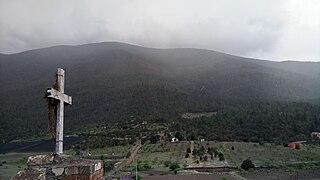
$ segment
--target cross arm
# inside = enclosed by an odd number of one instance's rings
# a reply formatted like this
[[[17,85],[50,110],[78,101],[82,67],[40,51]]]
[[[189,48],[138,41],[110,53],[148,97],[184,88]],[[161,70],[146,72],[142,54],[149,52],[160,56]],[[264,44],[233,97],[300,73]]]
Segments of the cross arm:
[[[72,103],[72,97],[62,93],[53,88],[48,88],[46,92],[46,97],[48,98],[52,98],[63,101],[66,103],[71,105]]]

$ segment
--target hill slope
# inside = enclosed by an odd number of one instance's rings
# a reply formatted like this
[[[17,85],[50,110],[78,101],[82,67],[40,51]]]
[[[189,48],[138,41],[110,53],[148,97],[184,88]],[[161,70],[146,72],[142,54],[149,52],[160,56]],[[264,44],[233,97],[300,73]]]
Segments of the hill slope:
[[[66,109],[66,123],[68,127],[91,123],[102,123],[108,121],[115,121],[135,117],[170,118],[187,111],[216,111],[226,107],[249,102],[298,101],[312,101],[320,98],[320,63],[286,62],[275,62],[258,60],[239,57],[207,50],[195,49],[154,49],[113,42],[74,46],[60,46],[29,51],[11,55],[0,55],[0,81],[2,85],[0,91],[0,100],[5,106],[0,107],[1,123],[0,135],[8,137],[29,132],[33,132],[46,127],[47,121],[45,101],[42,97],[46,88],[53,84],[55,71],[59,67],[66,69],[66,93],[73,96],[74,104]]]

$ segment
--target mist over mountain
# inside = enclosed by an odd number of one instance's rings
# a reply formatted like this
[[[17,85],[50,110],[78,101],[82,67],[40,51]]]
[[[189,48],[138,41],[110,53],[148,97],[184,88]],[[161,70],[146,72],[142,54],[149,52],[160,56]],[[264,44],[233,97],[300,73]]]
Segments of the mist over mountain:
[[[66,72],[66,86],[65,92],[73,97],[73,105],[66,107],[66,115],[65,122],[67,128],[86,124],[119,121],[137,117],[164,118],[171,118],[179,116],[184,112],[197,112],[218,111],[225,108],[253,102],[305,102],[320,103],[320,62],[296,62],[292,61],[278,62],[259,60],[234,56],[209,50],[184,48],[180,49],[155,49],[114,42],[107,42],[74,46],[59,46],[28,51],[10,55],[0,55],[0,99],[3,104],[0,109],[1,120],[0,135],[10,137],[24,133],[46,130],[47,122],[47,110],[45,100],[43,96],[47,87],[51,87],[54,81],[54,75],[58,67],[64,68]]]

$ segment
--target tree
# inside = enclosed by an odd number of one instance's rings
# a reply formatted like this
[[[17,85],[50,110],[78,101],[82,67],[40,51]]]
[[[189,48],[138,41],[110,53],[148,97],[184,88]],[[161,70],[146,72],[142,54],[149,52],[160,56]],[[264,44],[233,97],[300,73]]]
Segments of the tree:
[[[191,153],[191,149],[189,148],[187,148],[187,153]]]
[[[208,147],[207,151],[209,155],[210,154],[212,157],[214,150],[212,147]]]
[[[172,163],[171,163],[169,168],[173,171],[175,171],[180,168],[180,165],[176,162]]]
[[[185,158],[189,158],[190,157],[189,153],[186,153]]]
[[[255,166],[250,159],[247,159],[243,161],[241,165],[241,168],[247,171],[251,169],[255,169]]]
[[[198,151],[195,147],[195,149],[193,149],[192,154],[195,158],[196,157],[198,153]]]
[[[219,159],[219,161],[224,161],[225,159],[223,153],[220,152],[218,155]]]
[[[151,135],[149,139],[151,144],[156,144],[159,139],[158,135]]]
[[[216,149],[213,150],[214,156],[215,157],[217,157],[219,153]]]
[[[184,139],[180,132],[176,132],[175,135],[176,138],[178,138],[178,140],[183,140]]]
[[[197,154],[201,156],[204,155],[205,151],[205,149],[202,145],[201,147],[198,151]]]
[[[207,161],[208,160],[208,156],[204,156],[204,161]]]

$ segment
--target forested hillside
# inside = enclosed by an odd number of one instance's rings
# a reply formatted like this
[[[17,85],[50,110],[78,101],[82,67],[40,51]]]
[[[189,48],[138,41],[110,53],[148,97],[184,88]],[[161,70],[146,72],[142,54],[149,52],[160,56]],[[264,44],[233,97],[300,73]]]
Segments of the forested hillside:
[[[2,104],[0,111],[0,137],[6,140],[14,139],[20,136],[46,130],[47,122],[47,114],[46,103],[43,97],[46,88],[52,86],[56,69],[60,67],[66,69],[66,93],[73,97],[73,105],[66,107],[66,116],[65,121],[67,129],[86,124],[120,121],[134,118],[159,119],[168,119],[180,117],[181,113],[190,112],[225,111],[233,107],[252,103],[256,104],[274,102],[280,103],[297,102],[308,102],[318,104],[320,97],[320,63],[310,62],[278,62],[266,61],[244,58],[207,50],[195,49],[154,49],[113,42],[74,46],[60,46],[35,50],[9,55],[0,55],[0,100]]]

